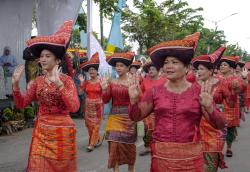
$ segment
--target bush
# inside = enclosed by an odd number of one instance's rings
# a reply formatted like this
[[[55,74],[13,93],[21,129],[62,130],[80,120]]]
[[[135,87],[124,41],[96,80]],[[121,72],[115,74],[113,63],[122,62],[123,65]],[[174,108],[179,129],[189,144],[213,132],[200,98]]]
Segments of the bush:
[[[11,108],[5,108],[3,111],[3,117],[7,119],[7,121],[11,121],[14,120],[15,117],[13,112]]]
[[[35,117],[35,112],[33,107],[30,106],[24,109],[24,116],[26,121],[30,119],[34,119]]]

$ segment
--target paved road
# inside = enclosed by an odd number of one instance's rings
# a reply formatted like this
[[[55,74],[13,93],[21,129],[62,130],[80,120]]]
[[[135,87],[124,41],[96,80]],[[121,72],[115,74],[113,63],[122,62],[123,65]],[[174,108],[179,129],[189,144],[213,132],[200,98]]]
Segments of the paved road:
[[[27,161],[32,129],[25,129],[25,130],[14,134],[9,136],[0,137],[0,172],[20,172],[24,171]],[[112,170],[107,170],[107,164],[108,150],[106,142],[99,148],[88,154],[85,150],[87,145],[87,132],[82,120],[80,119],[74,119],[77,127],[77,136],[78,158],[78,172],[109,172]],[[226,158],[226,163],[230,167],[222,172],[250,172],[250,121],[250,114],[247,122],[243,123],[239,129],[239,133],[238,140],[234,145],[233,149],[234,151],[234,157],[229,159]],[[148,172],[150,168],[150,156],[142,157],[137,156],[136,167],[136,172]],[[139,136],[137,143],[136,142],[138,152],[143,149],[143,143],[141,138]],[[124,166],[121,168],[121,172],[126,172],[128,167]]]

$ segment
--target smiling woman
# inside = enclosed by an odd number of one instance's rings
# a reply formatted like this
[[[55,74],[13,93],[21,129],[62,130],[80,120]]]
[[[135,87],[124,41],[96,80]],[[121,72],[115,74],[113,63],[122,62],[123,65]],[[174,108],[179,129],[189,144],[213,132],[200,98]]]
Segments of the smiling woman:
[[[153,112],[155,116],[155,128],[153,132],[153,140],[151,146],[152,157],[151,160],[151,172],[158,172],[173,171],[177,172],[182,171],[188,172],[199,171],[199,172],[203,171],[204,166],[203,162],[202,147],[200,141],[199,126],[202,115],[208,120],[210,124],[216,128],[223,128],[225,124],[225,120],[213,104],[213,98],[211,95],[211,88],[208,82],[201,87],[196,83],[190,84],[185,78],[187,70],[187,66],[190,62],[195,50],[199,37],[199,33],[195,33],[195,34],[188,36],[183,40],[165,42],[157,45],[149,49],[148,52],[152,61],[158,68],[163,67],[167,73],[166,75],[168,80],[163,84],[146,91],[141,98],[139,98],[140,94],[137,83],[131,84],[129,88],[130,103],[129,110],[129,117],[134,121],[139,121],[150,115]]]
[[[61,58],[63,58],[66,51],[66,46],[69,40],[73,22],[67,20],[55,35],[51,36],[39,37],[26,41],[32,53],[39,57],[44,72],[44,76],[40,76],[35,79],[27,90],[26,94],[21,94],[19,87],[19,82],[24,69],[23,65],[19,66],[15,71],[12,78],[13,88],[13,96],[15,104],[17,108],[23,108],[30,104],[33,100],[38,102],[39,110],[36,123],[33,132],[29,155],[28,165],[26,170],[27,172],[38,171],[55,171],[53,172],[69,171],[76,172],[76,130],[73,122],[68,113],[78,111],[79,105],[76,88],[72,79],[68,76],[60,73],[58,67]],[[62,42],[58,42],[59,39]]]

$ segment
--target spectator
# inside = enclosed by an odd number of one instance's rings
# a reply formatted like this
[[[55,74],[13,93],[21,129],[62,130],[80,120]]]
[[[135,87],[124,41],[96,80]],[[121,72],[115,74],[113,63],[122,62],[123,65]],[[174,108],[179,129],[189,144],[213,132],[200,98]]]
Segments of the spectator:
[[[0,66],[3,67],[4,73],[5,82],[6,91],[6,95],[11,95],[12,93],[12,82],[11,78],[15,69],[15,68],[18,64],[17,65],[16,57],[12,55],[11,56],[11,51],[9,47],[5,46],[7,47],[4,47],[3,55],[0,58]]]
[[[5,91],[6,91],[5,86],[4,71],[1,65],[0,67],[0,99],[6,99],[6,98],[5,94],[6,96]]]

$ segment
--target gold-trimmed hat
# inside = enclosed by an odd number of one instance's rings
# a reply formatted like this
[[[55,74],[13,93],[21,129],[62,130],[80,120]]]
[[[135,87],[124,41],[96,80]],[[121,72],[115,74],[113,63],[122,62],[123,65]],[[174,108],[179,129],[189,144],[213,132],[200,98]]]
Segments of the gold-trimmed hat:
[[[80,68],[86,72],[88,71],[90,67],[92,67],[96,69],[97,70],[98,70],[100,61],[99,60],[99,53],[97,52],[93,55],[92,55],[91,59],[88,61],[84,63],[80,64]]]
[[[201,55],[194,58],[191,63],[192,63],[193,67],[197,69],[199,65],[199,64],[203,64],[205,66],[210,69],[214,68],[218,63],[224,52],[226,48],[225,47],[221,47],[217,49],[214,53],[207,55]]]
[[[229,64],[229,66],[235,69],[239,60],[239,56],[225,56],[223,57],[222,57],[219,63],[219,65],[223,62],[225,62]]]
[[[132,63],[135,55],[134,52],[127,52],[125,53],[115,53],[111,55],[106,57],[106,60],[108,64],[114,67],[115,67],[116,63],[116,62],[120,62],[126,65],[126,66],[130,66]]]
[[[58,58],[63,58],[66,52],[67,47],[69,43],[71,35],[73,25],[73,21],[71,20],[67,21],[64,22],[64,23],[58,30],[54,35],[44,36],[38,36],[34,38],[29,40],[26,42],[30,50],[34,56],[39,57],[42,50],[46,49],[52,52]]]
[[[196,49],[198,40],[199,40],[200,34],[201,33],[197,32],[193,34],[185,37],[183,40],[175,40],[171,41],[163,42],[154,46],[149,49],[148,50],[147,52],[150,57],[152,61],[157,67],[161,68],[166,58],[166,57],[170,56],[175,57],[182,61],[184,63],[188,65],[193,57],[195,50]]]
[[[130,69],[132,67],[136,67],[134,68],[139,69],[141,67],[142,63],[140,61],[136,61],[136,60],[130,65]]]

